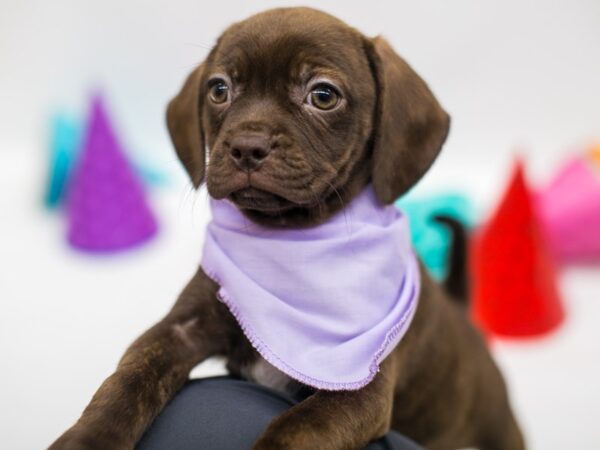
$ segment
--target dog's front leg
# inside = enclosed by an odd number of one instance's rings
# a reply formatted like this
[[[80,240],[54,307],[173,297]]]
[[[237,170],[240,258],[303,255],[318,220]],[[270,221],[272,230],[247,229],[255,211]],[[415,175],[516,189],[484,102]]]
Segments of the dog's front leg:
[[[253,450],[355,450],[364,448],[369,442],[384,435],[389,430],[393,401],[394,379],[391,366],[386,360],[373,381],[358,391],[318,391],[307,399],[288,410],[273,421],[254,445]]]
[[[190,370],[202,360],[221,351],[226,342],[227,314],[222,314],[227,309],[214,297],[217,287],[200,269],[187,286],[168,315],[145,333],[132,344],[121,359],[115,372],[100,387],[76,424],[68,430],[51,446],[50,450],[81,450],[85,449],[114,450],[132,449],[147,427],[168,401],[187,380]]]

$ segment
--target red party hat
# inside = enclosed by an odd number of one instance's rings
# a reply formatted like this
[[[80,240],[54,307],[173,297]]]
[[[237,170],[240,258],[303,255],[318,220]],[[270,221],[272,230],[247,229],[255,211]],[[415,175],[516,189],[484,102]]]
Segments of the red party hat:
[[[554,265],[536,217],[532,197],[525,180],[522,164],[518,163],[515,168],[511,183],[496,212],[480,232],[474,242],[472,263],[473,279],[473,315],[476,322],[486,331],[499,335],[518,337],[532,336],[548,332],[556,327],[563,320],[564,314],[556,285],[556,278]]]
[[[68,241],[72,246],[85,251],[98,252],[115,251],[132,247],[151,238],[157,232],[157,223],[146,201],[141,183],[127,160],[110,124],[106,111],[100,98],[96,96],[92,102],[91,112],[81,153],[69,185],[68,200]]]

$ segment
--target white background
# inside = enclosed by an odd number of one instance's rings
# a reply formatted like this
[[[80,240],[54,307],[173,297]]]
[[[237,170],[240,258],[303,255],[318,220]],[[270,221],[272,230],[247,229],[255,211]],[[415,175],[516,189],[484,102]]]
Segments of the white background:
[[[206,214],[204,193],[192,194],[166,137],[163,108],[193,66],[202,60],[221,31],[229,24],[268,7],[298,4],[294,2],[244,1],[18,1],[0,0],[0,449],[42,449],[77,416],[103,378],[110,373],[127,344],[166,311],[197,264]],[[457,187],[469,190],[484,209],[496,201],[516,152],[525,155],[532,180],[543,184],[563,160],[600,136],[600,4],[597,0],[523,1],[486,2],[470,0],[336,2],[323,0],[304,2],[335,14],[369,35],[383,34],[428,82],[453,118],[451,134],[443,154],[421,185],[422,190]],[[121,136],[135,158],[151,161],[176,178],[170,187],[153,192],[151,199],[163,224],[160,238],[138,251],[119,257],[100,259],[74,253],[65,246],[63,217],[45,212],[39,205],[47,155],[48,120],[58,110],[84,115],[89,91],[100,88],[106,95]],[[600,275],[595,268],[571,268],[560,278],[569,320],[559,332],[543,340],[497,344],[494,349],[508,377],[513,398],[533,449],[600,449],[600,357],[597,319],[600,315]]]

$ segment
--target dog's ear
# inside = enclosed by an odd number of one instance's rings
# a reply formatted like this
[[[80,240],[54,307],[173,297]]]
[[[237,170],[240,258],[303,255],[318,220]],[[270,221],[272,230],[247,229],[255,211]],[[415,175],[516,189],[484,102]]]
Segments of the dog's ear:
[[[166,115],[167,125],[170,135],[178,156],[189,175],[195,188],[199,187],[205,176],[205,142],[202,124],[202,112],[204,99],[201,94],[201,85],[203,73],[203,63],[189,75],[179,93],[169,102]]]
[[[372,162],[372,180],[375,191],[380,201],[386,204],[391,203],[404,193],[421,178],[433,162],[441,149],[449,130],[449,118],[425,83],[391,47],[382,37],[366,40],[365,45],[377,86],[377,104],[374,125],[374,136]]]

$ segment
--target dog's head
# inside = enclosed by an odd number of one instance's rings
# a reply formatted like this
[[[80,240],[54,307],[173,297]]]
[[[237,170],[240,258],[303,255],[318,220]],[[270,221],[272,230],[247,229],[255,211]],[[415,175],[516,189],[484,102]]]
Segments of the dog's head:
[[[271,9],[234,25],[223,33],[205,61],[192,72],[179,93],[167,107],[167,124],[178,155],[197,188],[205,178],[210,195],[216,199],[229,198],[252,220],[275,226],[302,226],[320,222],[341,208],[370,181],[381,203],[390,203],[412,186],[427,170],[439,152],[448,132],[449,119],[424,82],[382,38],[370,39],[332,16],[307,8]]]

